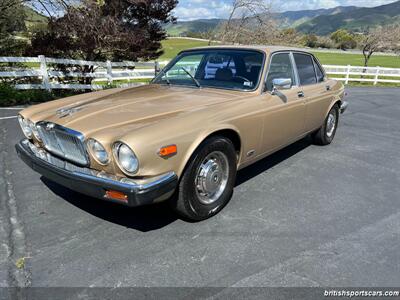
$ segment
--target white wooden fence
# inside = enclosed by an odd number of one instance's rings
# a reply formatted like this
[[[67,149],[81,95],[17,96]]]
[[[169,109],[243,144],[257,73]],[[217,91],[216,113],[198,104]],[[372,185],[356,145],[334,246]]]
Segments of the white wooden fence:
[[[0,78],[13,79],[32,79],[37,83],[16,83],[16,89],[89,89],[94,90],[104,88],[106,85],[98,83],[105,82],[110,85],[115,81],[127,81],[129,86],[129,81],[141,79],[149,79],[153,78],[160,68],[169,62],[99,62],[65,59],[58,59],[40,56],[36,57],[0,57],[0,63],[22,63],[23,68],[11,67],[12,68],[3,67],[0,71]],[[331,78],[343,81],[347,85],[350,81],[361,82],[369,82],[375,85],[379,83],[396,83],[400,84],[400,69],[376,67],[345,66],[335,65],[324,65],[327,74]],[[66,65],[76,70],[66,73],[55,70],[55,65]],[[84,66],[93,67],[95,71],[90,73],[85,73],[76,71],[77,66]],[[91,84],[70,83],[71,79],[77,81],[78,78],[92,78]],[[27,64],[32,64],[34,67],[26,67]],[[66,78],[68,83],[62,83]]]
[[[152,79],[165,62],[112,62],[108,61],[104,62],[87,61],[67,59],[58,59],[45,57],[41,55],[37,57],[0,57],[0,63],[22,63],[22,67],[12,67],[10,68],[4,67],[0,71],[0,78],[13,79],[22,79],[29,78],[38,83],[18,83],[15,85],[17,89],[86,89],[96,90],[105,88],[105,84],[95,84],[101,82],[106,82],[110,85],[117,80],[122,80],[127,81],[141,79]],[[77,66],[84,67],[82,66],[93,67],[95,71],[85,73],[78,71],[62,72],[55,69],[55,65],[66,65],[76,70]],[[65,79],[77,81],[78,78],[92,78],[91,84],[65,83],[59,83]],[[30,63],[34,67],[27,67]]]
[[[400,69],[398,68],[369,67],[355,66],[347,65],[349,66],[331,65],[324,65],[325,70],[330,78],[342,81],[347,85],[350,81],[359,82],[366,82],[373,83],[373,85],[377,85],[379,83],[395,83],[400,84]],[[339,75],[340,77],[336,76]]]

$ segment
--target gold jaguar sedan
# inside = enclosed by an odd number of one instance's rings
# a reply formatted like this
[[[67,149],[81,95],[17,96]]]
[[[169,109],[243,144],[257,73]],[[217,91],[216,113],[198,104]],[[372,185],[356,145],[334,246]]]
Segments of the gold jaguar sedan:
[[[218,213],[228,202],[232,195],[237,171],[310,134],[318,145],[330,145],[336,133],[340,113],[345,111],[348,102],[344,101],[344,88],[341,83],[327,78],[321,65],[312,54],[299,50],[279,47],[219,46],[183,51],[160,72],[149,85],[124,89],[113,89],[76,96],[30,107],[20,112],[19,121],[26,138],[16,145],[17,153],[30,167],[44,176],[68,188],[90,196],[130,206],[137,206],[166,201],[185,219],[197,221],[206,219]]]

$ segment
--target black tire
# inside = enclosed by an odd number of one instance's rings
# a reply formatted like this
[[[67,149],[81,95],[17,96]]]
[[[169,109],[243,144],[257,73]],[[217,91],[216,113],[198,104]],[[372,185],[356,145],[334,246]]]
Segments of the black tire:
[[[327,145],[331,144],[335,136],[337,129],[339,121],[339,108],[338,104],[335,104],[330,111],[323,124],[320,129],[315,132],[312,136],[314,144],[321,145]],[[331,116],[333,116],[335,121],[333,130],[328,124],[330,121]]]
[[[170,203],[175,211],[184,219],[191,221],[199,221],[207,219],[215,215],[224,208],[231,198],[236,178],[237,166],[237,155],[233,143],[227,138],[219,136],[215,136],[207,139],[201,144],[192,156],[184,171],[175,195],[170,199]],[[206,196],[199,192],[197,177],[200,170],[204,170],[205,162],[211,162],[214,154],[221,156],[224,168],[218,168],[215,170],[225,170],[222,175],[216,171],[204,174],[210,174],[215,181],[214,173],[220,177],[216,184],[224,178],[222,186],[226,188],[220,188],[218,193],[213,194],[216,200],[211,203],[204,204]],[[227,165],[228,170],[224,169]],[[223,159],[222,153],[226,159]]]

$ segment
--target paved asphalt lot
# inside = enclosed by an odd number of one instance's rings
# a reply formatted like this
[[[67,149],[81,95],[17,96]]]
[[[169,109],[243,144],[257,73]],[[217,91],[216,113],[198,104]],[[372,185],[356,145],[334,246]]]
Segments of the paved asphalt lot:
[[[312,146],[307,138],[240,172],[233,198],[227,207],[217,216],[204,222],[192,224],[178,219],[163,205],[133,209],[113,205],[67,190],[45,179],[27,167],[17,156],[13,145],[23,137],[15,119],[0,119],[0,174],[0,286],[21,285],[38,287],[77,286],[83,287],[154,286],[192,287],[307,286],[400,286],[400,90],[392,88],[348,88],[350,107],[343,117],[334,143],[326,147]],[[0,118],[15,115],[17,111],[0,109]],[[24,268],[16,269],[15,262]]]

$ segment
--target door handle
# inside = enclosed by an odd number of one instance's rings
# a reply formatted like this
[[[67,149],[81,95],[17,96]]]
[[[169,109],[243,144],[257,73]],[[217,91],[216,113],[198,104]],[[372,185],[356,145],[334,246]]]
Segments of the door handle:
[[[298,97],[301,98],[305,97],[305,95],[303,91],[299,91],[301,92],[298,92]]]
[[[328,84],[326,87],[327,92],[328,91],[332,90],[331,89],[331,88]]]

